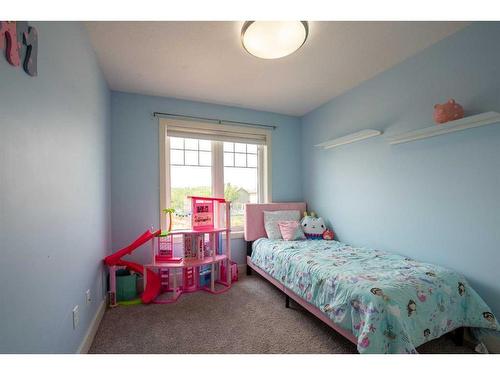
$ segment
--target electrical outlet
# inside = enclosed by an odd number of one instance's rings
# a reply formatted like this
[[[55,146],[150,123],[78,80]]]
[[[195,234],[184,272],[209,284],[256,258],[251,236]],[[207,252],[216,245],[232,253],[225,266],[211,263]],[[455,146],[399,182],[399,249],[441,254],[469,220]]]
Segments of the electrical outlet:
[[[79,307],[80,306],[76,305],[73,310],[73,329],[76,330],[78,328],[79,324]]]
[[[90,289],[89,289],[85,292],[86,299],[86,303],[88,306],[91,302],[91,298]]]

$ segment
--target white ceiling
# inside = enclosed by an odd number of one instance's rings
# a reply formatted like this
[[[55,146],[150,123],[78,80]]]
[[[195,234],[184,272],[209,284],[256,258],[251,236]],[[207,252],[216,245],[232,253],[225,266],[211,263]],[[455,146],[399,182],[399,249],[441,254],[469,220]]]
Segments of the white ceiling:
[[[176,22],[87,22],[86,26],[101,66],[112,90],[179,98],[229,105],[300,116],[364,81],[393,66],[414,54],[464,27],[467,23],[459,22],[310,22],[310,35],[304,46],[294,54],[275,60],[258,59],[248,54],[242,47],[240,41],[241,22]]]

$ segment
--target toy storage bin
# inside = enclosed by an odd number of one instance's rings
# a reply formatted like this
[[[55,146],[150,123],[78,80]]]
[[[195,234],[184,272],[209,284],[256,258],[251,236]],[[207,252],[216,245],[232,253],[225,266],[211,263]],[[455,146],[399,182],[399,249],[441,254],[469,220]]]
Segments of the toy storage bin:
[[[144,280],[142,275],[137,275],[136,273],[137,278],[136,279],[136,290],[139,295],[143,293],[144,291]]]
[[[117,301],[128,301],[137,298],[137,288],[136,284],[137,280],[137,274],[132,274],[127,270],[116,270],[116,281]]]
[[[207,287],[210,285],[211,277],[211,267],[209,266],[200,267],[199,276],[200,279],[199,282],[200,287]]]

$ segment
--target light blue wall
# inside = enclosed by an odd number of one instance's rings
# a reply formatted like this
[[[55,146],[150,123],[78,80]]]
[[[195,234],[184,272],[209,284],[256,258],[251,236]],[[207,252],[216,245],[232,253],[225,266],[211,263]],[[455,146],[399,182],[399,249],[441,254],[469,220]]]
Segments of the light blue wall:
[[[382,137],[328,151],[313,149],[314,143],[369,127],[393,134],[430,125],[433,104],[452,96],[465,106],[469,114],[500,109],[500,25],[491,23],[475,24],[326,104],[303,118],[301,128],[299,119],[270,113],[210,104],[108,91],[83,27],[74,23],[33,23],[39,30],[39,76],[32,79],[0,58],[0,269],[0,352],[75,352],[103,296],[101,260],[111,245],[114,249],[127,244],[146,228],[159,225],[158,127],[151,112],[158,111],[276,124],[280,128],[273,134],[272,187],[274,201],[307,200],[309,205],[331,221],[341,240],[354,244],[383,248],[448,266],[464,273],[497,314],[500,310],[500,285],[498,277],[500,226],[500,126],[491,126],[398,146],[390,146]],[[80,304],[81,326],[73,332],[71,310],[75,304]],[[244,242],[235,239],[233,249],[237,262],[244,262]],[[92,290],[93,302],[86,307],[83,295],[86,289]]]
[[[101,261],[110,245],[110,180],[109,176],[110,148],[110,93],[102,76],[84,28],[80,23],[35,22],[39,35],[38,78],[29,77],[21,68],[14,68],[7,63],[2,50],[0,58],[0,303],[0,352],[36,353],[43,352],[76,352],[103,296]],[[77,303],[80,307],[80,327],[74,331],[72,327],[72,309]],[[93,298],[91,305],[85,305],[85,292],[89,288]]]
[[[233,107],[167,98],[112,92],[112,236],[114,249],[127,245],[139,234],[151,226],[159,227],[159,141],[158,120],[152,116],[153,111],[176,113],[189,115],[277,125],[278,129],[272,134],[272,197],[274,201],[291,201],[300,200],[302,196],[300,175],[300,119],[293,117]],[[234,260],[245,264],[245,249],[243,240],[233,240],[232,245]],[[131,257],[143,262],[150,254],[139,251]]]
[[[366,128],[381,129],[389,135],[432,125],[433,104],[453,97],[465,107],[467,115],[500,109],[500,23],[475,23],[387,71],[336,98],[302,118],[304,197],[310,206],[329,219],[341,240],[351,244],[385,249],[450,267],[464,274],[496,313],[500,315],[500,280],[499,276],[500,254],[500,124],[469,130],[391,147],[383,136],[325,151],[312,147],[316,143]]]

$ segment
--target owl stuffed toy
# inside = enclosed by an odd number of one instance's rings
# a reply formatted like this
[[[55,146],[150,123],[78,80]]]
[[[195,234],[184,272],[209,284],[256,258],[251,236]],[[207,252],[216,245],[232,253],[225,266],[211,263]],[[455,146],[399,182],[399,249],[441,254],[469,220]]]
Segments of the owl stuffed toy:
[[[309,216],[305,211],[304,216],[301,221],[301,225],[305,235],[307,239],[319,240],[323,239],[323,233],[328,230],[322,217],[317,217],[315,213],[311,212]]]

